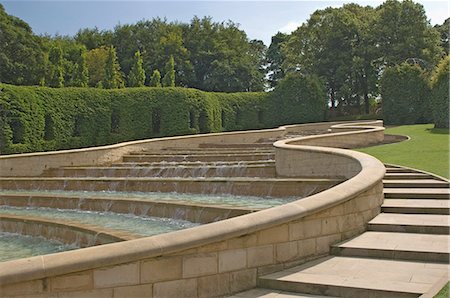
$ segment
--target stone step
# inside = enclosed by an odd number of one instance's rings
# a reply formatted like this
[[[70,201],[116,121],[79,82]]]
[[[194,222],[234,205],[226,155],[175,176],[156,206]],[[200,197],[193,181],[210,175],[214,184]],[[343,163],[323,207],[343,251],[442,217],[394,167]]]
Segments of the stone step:
[[[419,172],[410,169],[398,167],[386,167],[386,173],[417,173]]]
[[[376,232],[370,231],[362,234],[352,239],[333,246],[331,250],[332,254],[341,256],[364,257],[388,259],[401,260],[412,260],[430,262],[437,262],[448,263],[450,255],[450,235],[420,234],[384,232]]]
[[[260,152],[272,152],[276,149],[272,146],[273,147],[255,147],[251,148],[241,147],[224,147],[226,148],[220,147],[198,148],[175,147],[170,147],[160,149],[165,152],[171,151],[176,152],[221,152],[236,151],[243,152],[247,151]]]
[[[234,161],[249,160],[253,161],[258,160],[260,161],[265,160],[271,160],[275,159],[274,154],[268,153],[254,153],[248,154],[242,153],[244,154],[233,154],[223,155],[219,154],[201,155],[123,155],[123,162],[160,162],[164,161],[169,162],[199,161],[204,161],[208,162],[217,161]]]
[[[449,234],[450,230],[450,216],[446,215],[424,214],[407,214],[385,213],[381,213],[368,223],[368,230],[373,231],[396,232],[416,233],[431,234]]]
[[[406,261],[363,258],[332,256],[319,259],[290,269],[259,277],[257,283],[259,287],[279,290],[312,294],[317,295],[328,295],[342,297],[416,297],[426,292],[447,273],[448,265],[442,264]]]
[[[262,143],[203,143],[199,144],[198,148],[273,148],[273,142],[266,142]]]
[[[390,179],[386,180],[383,180],[384,187],[387,188],[449,188],[450,184],[446,182],[433,179],[417,179],[409,180]]]
[[[397,179],[415,179],[432,178],[432,176],[422,173],[416,172],[418,173],[413,172],[411,173],[386,173],[384,177],[385,180],[392,179],[396,180]]]
[[[257,165],[244,165],[234,164],[236,165],[212,166],[175,166],[153,167],[137,166],[131,167],[127,166],[117,167],[68,167],[46,170],[42,176],[49,177],[186,177],[270,177],[274,178],[276,175],[275,167],[273,164],[267,165],[263,164]]]
[[[450,193],[450,189],[446,188],[386,188],[383,190],[385,198],[394,198],[415,199],[449,199]]]
[[[205,149],[201,150],[196,150],[174,151],[165,150],[155,151],[150,151],[146,150],[130,152],[128,155],[221,155],[242,154],[273,154],[274,150],[259,149],[255,150],[250,149],[250,150],[246,149],[236,150],[214,150]]]
[[[259,288],[255,288],[244,292],[242,292],[226,297],[229,298],[332,298],[331,296],[315,295],[306,294],[302,293],[289,292],[278,290]]]
[[[159,162],[127,162],[115,163],[111,165],[114,167],[167,167],[172,166],[170,167],[183,166],[194,166],[198,167],[209,166],[238,166],[243,165],[241,166],[258,165],[275,165],[275,161],[273,160],[249,161],[251,160],[241,160],[237,161],[216,161],[204,162],[198,161],[176,162],[169,162],[165,161]]]
[[[308,179],[286,178],[251,178],[241,177],[237,178],[233,177],[195,178],[172,178],[138,177],[91,177],[87,178],[83,177],[33,177],[29,178],[15,177],[13,178],[0,178],[0,189],[7,190],[53,190],[86,191],[109,191],[132,192],[136,191],[143,192],[172,192],[198,194],[227,194],[245,196],[278,197],[291,197],[302,198],[327,189],[343,181],[339,179]]]
[[[385,199],[381,207],[382,212],[389,213],[395,213],[418,214],[437,214],[450,215],[450,200],[444,200],[422,199]]]

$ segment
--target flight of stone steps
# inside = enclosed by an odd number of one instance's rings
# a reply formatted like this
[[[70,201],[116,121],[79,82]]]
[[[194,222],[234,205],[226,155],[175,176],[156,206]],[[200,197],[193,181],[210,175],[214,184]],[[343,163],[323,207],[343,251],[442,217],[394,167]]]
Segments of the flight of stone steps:
[[[394,166],[387,166],[384,182],[384,192],[385,198],[380,214],[370,221],[366,232],[349,240],[333,245],[330,250],[330,255],[290,269],[259,277],[257,282],[258,288],[231,296],[237,298],[274,297],[278,298],[289,297],[418,297],[428,292],[433,288],[437,290],[449,280],[450,232],[450,215],[449,183],[437,177],[411,169]]]

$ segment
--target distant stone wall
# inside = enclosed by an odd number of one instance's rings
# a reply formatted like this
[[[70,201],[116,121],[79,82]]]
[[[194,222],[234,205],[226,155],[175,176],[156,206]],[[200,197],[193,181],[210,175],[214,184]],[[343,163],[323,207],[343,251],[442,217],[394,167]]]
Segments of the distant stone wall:
[[[367,154],[339,149],[297,145],[301,138],[276,142],[276,171],[283,175],[310,174],[320,176],[339,173],[347,178],[345,182],[319,193],[288,204],[190,229],[140,239],[48,255],[0,263],[0,296],[16,296],[31,295],[73,297],[210,297],[227,295],[255,287],[258,276],[300,264],[328,253],[331,245],[365,231],[367,222],[378,214],[383,200],[383,187],[382,180],[385,170],[382,163]],[[375,137],[382,128],[375,126],[371,128],[358,127],[347,134],[359,134],[361,130]],[[275,133],[283,133],[287,128],[283,128]],[[332,139],[336,134],[326,135]]]

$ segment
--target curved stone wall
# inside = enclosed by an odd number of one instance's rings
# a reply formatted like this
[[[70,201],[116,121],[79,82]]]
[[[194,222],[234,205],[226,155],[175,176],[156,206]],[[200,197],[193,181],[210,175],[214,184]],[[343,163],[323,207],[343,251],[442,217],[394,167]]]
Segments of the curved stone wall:
[[[385,171],[383,164],[374,158],[365,154],[335,148],[315,147],[325,144],[347,147],[377,142],[384,131],[379,122],[333,126],[331,130],[344,129],[348,131],[280,141],[275,143],[277,173],[284,176],[343,176],[348,180],[327,190],[285,205],[185,230],[134,240],[54,254],[0,263],[0,293],[4,296],[68,294],[75,296],[100,295],[105,297],[138,296],[169,297],[211,297],[225,295],[256,287],[256,276],[300,264],[328,253],[330,245],[365,231],[366,223],[380,212],[383,195],[382,179]],[[123,144],[78,152],[32,154],[20,157],[1,158],[0,166],[13,166],[9,172],[19,176],[26,174],[21,166],[14,166],[13,158],[26,164],[27,156],[38,166],[37,173],[43,172],[44,167],[65,165],[63,156],[80,157],[77,163],[89,163],[99,151],[102,162],[110,161],[131,148],[158,146],[183,146],[209,142],[243,142],[276,137],[294,130],[300,130],[306,128],[299,125],[258,132],[246,132],[169,138]],[[308,129],[321,129],[331,124],[308,124]],[[52,154],[59,156],[52,160]],[[347,146],[345,140],[352,141]]]

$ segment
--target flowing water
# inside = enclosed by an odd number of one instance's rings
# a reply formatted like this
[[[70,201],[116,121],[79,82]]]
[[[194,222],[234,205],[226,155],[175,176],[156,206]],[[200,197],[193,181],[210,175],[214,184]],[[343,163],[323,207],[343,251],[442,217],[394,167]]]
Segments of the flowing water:
[[[299,199],[299,197],[276,198],[270,197],[243,196],[223,195],[206,195],[192,194],[170,193],[159,193],[155,192],[151,193],[145,192],[126,192],[104,191],[60,191],[56,190],[46,191],[12,191],[5,190],[0,191],[0,195],[26,194],[32,196],[46,195],[76,197],[80,198],[111,197],[111,199],[116,198],[123,198],[155,201],[160,202],[169,201],[167,202],[184,203],[196,203],[204,205],[217,205],[235,207],[239,207],[259,209],[264,209],[285,204]]]
[[[47,208],[31,207],[22,207],[0,206],[0,215],[12,215],[25,217],[29,216],[34,217],[42,217],[57,220],[76,222],[83,224],[89,224],[133,234],[144,237],[197,226],[198,224],[182,220],[167,218],[162,218],[146,216],[137,216],[130,214],[121,214],[109,212],[103,212]]]
[[[40,255],[53,253],[75,249],[79,248],[74,245],[65,245],[60,242],[46,239],[42,237],[36,237],[28,236],[12,233],[0,232],[0,262],[16,259]]]

